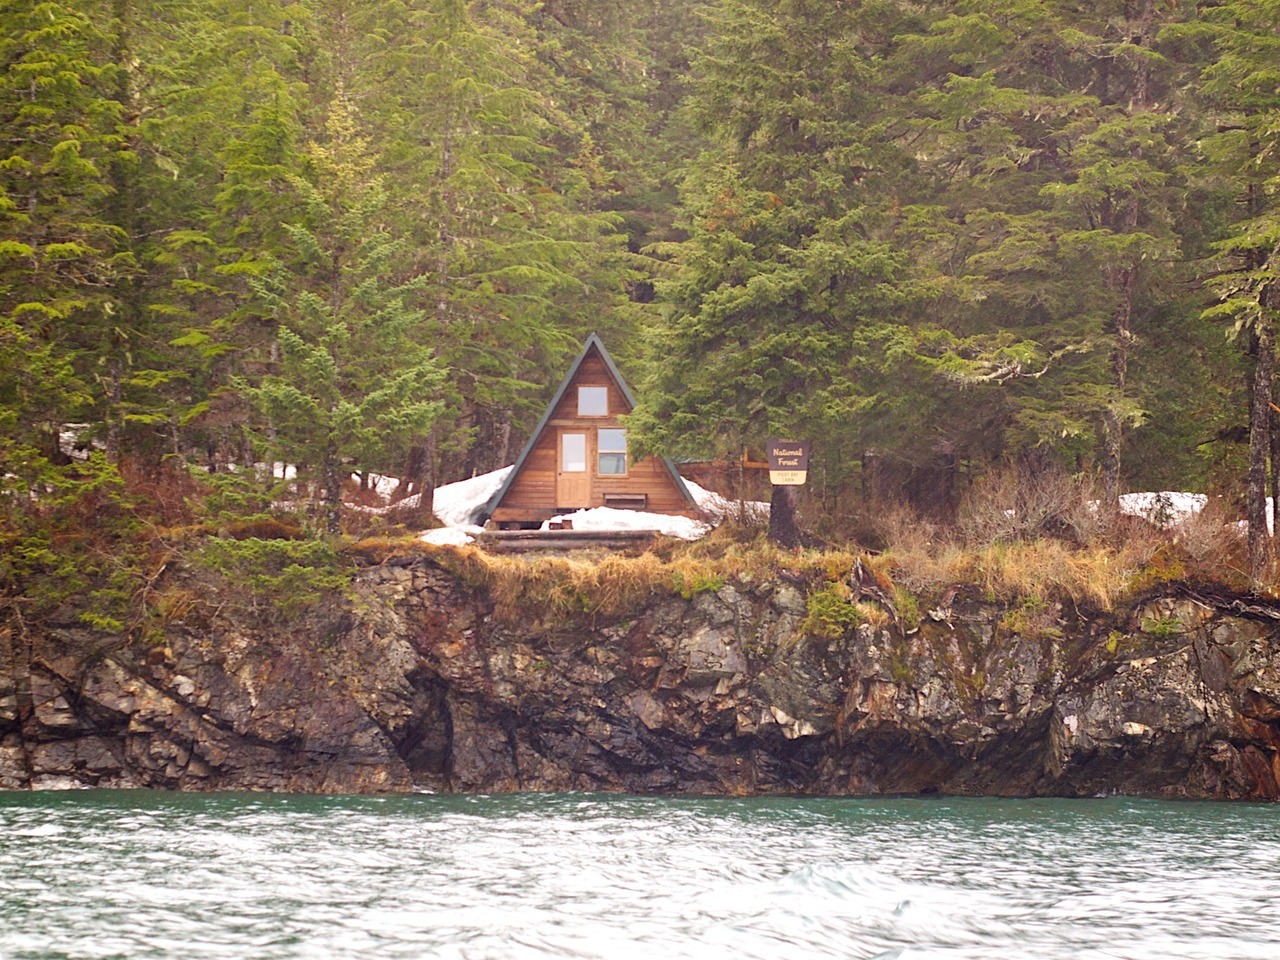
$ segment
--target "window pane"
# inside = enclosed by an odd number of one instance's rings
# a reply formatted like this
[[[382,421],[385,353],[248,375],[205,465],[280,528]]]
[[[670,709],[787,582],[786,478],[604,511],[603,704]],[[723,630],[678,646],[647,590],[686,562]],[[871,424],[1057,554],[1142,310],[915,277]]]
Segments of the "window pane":
[[[579,386],[578,391],[578,416],[606,416],[608,412],[608,391],[607,387],[587,386]]]
[[[626,442],[626,429],[601,429],[597,431],[598,445],[598,475],[625,475],[627,471]]]
[[[626,454],[608,453],[600,452],[599,457],[599,465],[598,474],[603,475],[613,475],[617,476],[626,475]]]
[[[561,468],[563,472],[586,472],[586,435],[581,433],[567,433],[562,435],[562,464]]]

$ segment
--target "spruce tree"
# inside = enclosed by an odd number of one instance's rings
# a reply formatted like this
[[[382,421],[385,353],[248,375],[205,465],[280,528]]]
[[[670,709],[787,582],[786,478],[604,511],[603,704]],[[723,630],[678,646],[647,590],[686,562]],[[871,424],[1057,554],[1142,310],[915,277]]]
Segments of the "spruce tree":
[[[678,264],[681,272],[658,286],[669,313],[654,343],[655,364],[633,422],[645,446],[674,453],[740,454],[748,446],[759,450],[770,435],[809,439],[828,453],[847,450],[849,421],[871,402],[866,382],[855,376],[866,344],[887,337],[891,318],[911,296],[905,257],[883,238],[872,184],[893,161],[894,149],[874,134],[876,63],[862,44],[867,13],[859,8],[818,2],[789,4],[783,13],[772,3],[736,0],[722,4],[715,42],[700,63],[703,74],[693,105],[722,146],[703,155],[683,187],[688,241],[658,248]],[[785,519],[794,509],[794,490],[775,486],[773,500],[780,522],[771,535],[792,546],[800,535]]]
[[[429,281],[427,325],[437,356],[460,374],[449,382],[448,407],[435,432],[417,445],[405,473],[424,494],[440,479],[440,454],[448,454],[454,474],[493,469],[509,461],[522,428],[533,424],[551,386],[584,333],[613,321],[614,308],[625,304],[625,283],[633,274],[623,263],[615,218],[592,210],[589,177],[577,161],[581,142],[572,122],[545,94],[549,76],[535,56],[538,47],[518,4],[488,3],[475,16],[464,0],[414,0],[389,11],[368,42],[380,44],[378,57],[358,81],[379,107],[372,119],[384,143],[390,200],[399,229],[412,241],[419,268]]]
[[[1217,57],[1205,68],[1203,92],[1214,117],[1216,131],[1202,142],[1209,160],[1234,185],[1243,213],[1228,235],[1217,244],[1219,268],[1208,284],[1219,303],[1205,312],[1206,317],[1227,323],[1230,333],[1246,342],[1250,361],[1249,448],[1247,486],[1248,547],[1250,575],[1256,587],[1265,587],[1273,554],[1267,518],[1268,461],[1273,451],[1272,437],[1277,322],[1280,316],[1280,177],[1276,175],[1280,159],[1280,36],[1276,31],[1280,7],[1274,0],[1236,0],[1204,8],[1194,33],[1211,41]],[[1271,471],[1277,474],[1277,465],[1272,458]]]
[[[327,532],[339,530],[342,484],[351,471],[385,466],[414,439],[428,432],[443,408],[438,396],[444,369],[423,339],[425,310],[417,305],[429,279],[411,269],[406,240],[388,230],[386,195],[368,139],[360,134],[350,106],[339,96],[330,106],[324,141],[310,146],[311,178],[296,183],[307,210],[303,221],[288,226],[294,257],[253,285],[263,305],[278,321],[281,356],[278,367],[258,382],[240,381],[244,391],[260,409],[271,429],[269,455],[299,465],[300,475],[316,483]]]
[[[131,266],[118,255],[119,228],[101,213],[104,200],[111,192],[112,157],[124,144],[119,129],[121,105],[113,96],[116,71],[106,59],[107,35],[83,7],[68,4],[15,2],[0,7],[4,32],[0,39],[0,124],[8,132],[0,165],[0,220],[4,225],[0,250],[0,349],[4,355],[3,417],[7,420],[0,473],[24,487],[38,480],[29,468],[59,461],[58,436],[64,422],[92,420],[99,411],[94,377],[100,370],[100,332],[114,321],[113,285]]]

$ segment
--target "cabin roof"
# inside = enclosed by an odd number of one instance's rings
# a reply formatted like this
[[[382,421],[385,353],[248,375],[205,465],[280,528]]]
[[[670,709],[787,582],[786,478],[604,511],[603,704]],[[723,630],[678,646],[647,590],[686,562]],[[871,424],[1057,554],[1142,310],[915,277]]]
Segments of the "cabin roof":
[[[563,379],[502,485],[489,500],[484,509],[483,516],[486,520],[501,503],[502,499],[518,477],[524,464],[544,431],[555,410],[577,375],[580,368],[593,348],[597,350],[610,375],[618,386],[631,409],[636,406],[636,400],[629,387],[597,333],[592,333],[587,339],[580,353]],[[680,492],[690,505],[696,506],[696,502],[671,460],[665,457],[659,459]]]

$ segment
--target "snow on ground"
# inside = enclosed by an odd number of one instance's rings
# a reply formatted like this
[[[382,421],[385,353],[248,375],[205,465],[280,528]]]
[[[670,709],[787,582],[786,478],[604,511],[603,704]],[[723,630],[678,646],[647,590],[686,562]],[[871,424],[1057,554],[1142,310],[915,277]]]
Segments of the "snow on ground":
[[[401,482],[398,478],[373,474],[368,474],[368,487],[380,497],[386,500],[392,496]],[[361,478],[359,474],[353,473],[349,476],[352,482],[359,484]]]
[[[1164,491],[1124,494],[1119,497],[1119,509],[1122,514],[1141,517],[1161,529],[1165,528],[1197,514],[1206,506],[1208,499],[1206,495],[1181,492]]]
[[[1120,495],[1119,503],[1121,513],[1144,518],[1160,529],[1168,529],[1200,513],[1209,504],[1207,495],[1182,492],[1163,491],[1158,493],[1135,493]],[[1265,513],[1268,532],[1274,533],[1274,509],[1272,499],[1268,497],[1265,504]],[[1247,521],[1241,520],[1236,524],[1243,534],[1247,529]]]
[[[740,514],[759,519],[768,517],[769,504],[761,501],[734,501],[708,490],[691,481],[685,480],[686,485],[698,506],[709,519],[701,520],[678,516],[603,507],[581,510],[556,517],[544,524],[546,530],[551,522],[571,521],[573,529],[598,531],[621,530],[654,530],[664,535],[689,540],[701,538],[727,516]]]
[[[99,439],[88,441],[84,438],[91,433],[92,425],[87,423],[64,423],[59,432],[59,446],[62,453],[74,460],[85,461],[93,450],[105,450],[105,443]]]
[[[708,523],[686,517],[604,507],[581,510],[559,516],[543,524],[542,529],[549,529],[550,522],[571,521],[573,530],[609,531],[626,530],[653,530],[664,535],[689,540],[697,539],[705,535],[712,526]]]
[[[478,526],[446,526],[424,531],[416,537],[419,541],[440,546],[460,546],[470,543],[482,532],[482,528]]]
[[[1162,491],[1130,493],[1119,495],[1117,505],[1119,514],[1143,519],[1159,529],[1167,529],[1199,514],[1209,502],[1206,495],[1186,492]],[[1101,500],[1091,500],[1085,504],[1090,511],[1097,512],[1101,507]],[[1005,514],[1014,517],[1015,511],[1006,509]]]
[[[435,515],[444,527],[425,531],[417,537],[420,541],[438,545],[462,545],[470,542],[483,531],[477,522],[483,508],[505,480],[513,467],[508,466],[498,470],[436,488],[434,492],[433,507]]]
[[[555,517],[542,525],[546,530],[552,522],[570,521],[574,530],[610,531],[615,530],[653,530],[663,535],[688,540],[698,539],[706,535],[723,517],[741,512],[752,517],[767,517],[769,504],[758,501],[733,501],[706,489],[686,479],[686,485],[698,506],[709,519],[703,520],[671,515],[603,507],[581,510]]]
[[[685,480],[685,484],[701,510],[717,521],[723,520],[727,516],[759,521],[768,520],[770,503],[763,501],[747,501],[730,499],[704,488],[690,480]]]
[[[446,527],[472,526],[476,524],[481,510],[506,479],[512,469],[511,465],[498,470],[436,488],[434,493],[433,508],[436,516]]]

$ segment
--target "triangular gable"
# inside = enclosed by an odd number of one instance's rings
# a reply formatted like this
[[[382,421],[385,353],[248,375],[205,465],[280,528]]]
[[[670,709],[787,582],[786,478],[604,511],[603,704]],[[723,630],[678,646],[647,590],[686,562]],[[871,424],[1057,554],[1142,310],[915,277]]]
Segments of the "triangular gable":
[[[637,402],[629,387],[603,343],[596,333],[592,333],[587,339],[582,350],[562,381],[505,480],[485,506],[482,519],[487,520],[500,505],[503,499],[518,477],[526,461],[540,439],[558,405],[575,379],[582,365],[594,347],[632,410]],[[660,461],[681,494],[692,507],[697,508],[697,504],[674,465],[669,458],[661,457]]]

